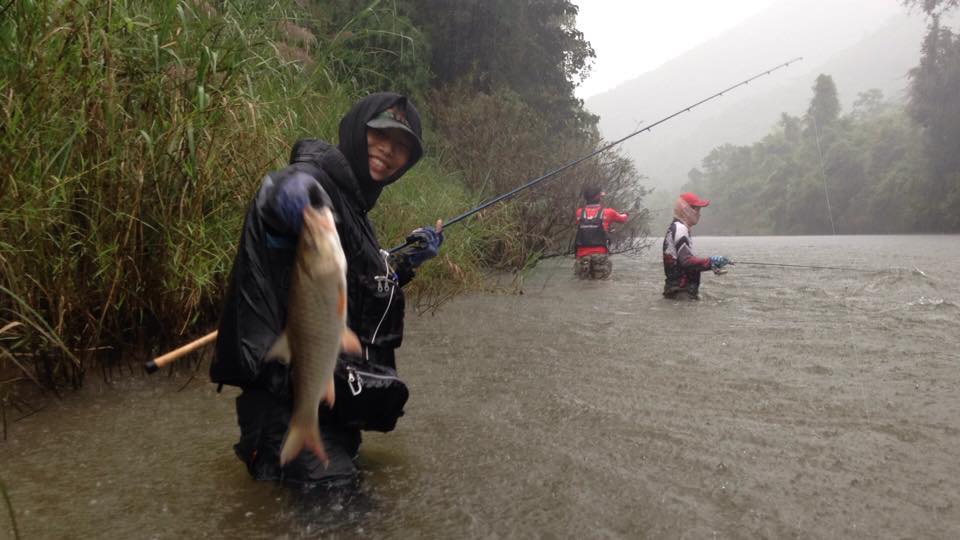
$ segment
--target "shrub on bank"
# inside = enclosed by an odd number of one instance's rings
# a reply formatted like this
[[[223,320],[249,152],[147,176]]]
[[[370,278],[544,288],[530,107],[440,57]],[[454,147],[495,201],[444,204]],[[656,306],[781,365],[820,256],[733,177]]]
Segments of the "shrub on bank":
[[[391,39],[401,40],[408,49],[399,69],[415,63],[407,35],[351,28],[367,19],[386,25],[384,18],[368,9],[344,23],[312,12],[294,2],[116,1],[58,2],[13,2],[0,25],[0,194],[0,398],[18,381],[32,379],[38,386],[79,385],[94,356],[111,366],[118,358],[143,357],[209,329],[215,322],[245,208],[264,172],[284,165],[293,141],[305,135],[335,141],[339,119],[353,101],[393,76],[370,69],[378,55],[391,55]],[[425,80],[424,69],[406,69],[403,91],[416,93]],[[414,212],[404,222],[422,224]]]

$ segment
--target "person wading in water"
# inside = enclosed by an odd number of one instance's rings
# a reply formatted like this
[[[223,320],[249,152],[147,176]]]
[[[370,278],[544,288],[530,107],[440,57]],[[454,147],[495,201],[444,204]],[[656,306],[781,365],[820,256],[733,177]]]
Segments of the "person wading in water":
[[[682,293],[693,299],[699,299],[700,274],[705,271],[719,269],[730,263],[724,256],[712,256],[705,258],[695,256],[693,250],[692,227],[698,223],[701,209],[709,205],[711,201],[702,199],[692,193],[686,192],[679,195],[674,205],[673,215],[674,219],[668,228],[663,243],[663,261],[665,276],[665,285],[662,295],[668,298],[675,298]]]
[[[627,221],[628,216],[610,208],[605,208],[600,204],[605,193],[597,187],[586,187],[582,193],[586,203],[583,207],[578,208],[576,212],[577,229],[575,242],[576,246],[574,272],[579,279],[606,279],[611,275],[612,269],[608,248],[609,240],[608,235],[611,222],[622,223]]]
[[[440,223],[411,232],[404,247],[391,255],[382,251],[368,216],[382,190],[414,166],[423,154],[420,118],[413,104],[403,95],[386,92],[369,95],[355,103],[339,123],[339,143],[335,146],[318,139],[303,139],[294,143],[288,167],[265,175],[247,211],[223,309],[210,376],[213,383],[236,385],[243,390],[235,402],[241,438],[233,450],[256,480],[281,480],[303,486],[355,480],[359,473],[354,462],[361,442],[361,429],[392,431],[408,395],[405,385],[396,377],[395,352],[403,338],[404,298],[402,287],[414,277],[414,269],[437,253],[443,238]],[[334,376],[337,391],[334,407],[320,406],[319,427],[329,464],[324,464],[312,452],[302,451],[290,463],[280,466],[280,449],[291,418],[293,392],[290,366],[265,357],[287,322],[291,271],[296,261],[296,246],[306,205],[331,208],[336,220],[336,228],[346,259],[346,324],[358,340],[344,340]],[[360,366],[377,374],[361,386],[355,369],[342,376],[346,366]]]

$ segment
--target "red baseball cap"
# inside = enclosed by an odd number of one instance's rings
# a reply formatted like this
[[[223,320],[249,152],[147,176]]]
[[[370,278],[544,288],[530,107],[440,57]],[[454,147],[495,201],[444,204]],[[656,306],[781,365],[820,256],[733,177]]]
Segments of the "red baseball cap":
[[[710,204],[710,200],[705,199],[701,199],[696,195],[690,192],[681,193],[679,197],[693,207],[705,207]]]

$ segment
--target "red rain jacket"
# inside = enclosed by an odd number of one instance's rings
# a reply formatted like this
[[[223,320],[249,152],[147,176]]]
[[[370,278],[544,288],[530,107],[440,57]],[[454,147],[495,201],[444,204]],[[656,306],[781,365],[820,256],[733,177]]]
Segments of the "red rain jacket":
[[[627,214],[622,214],[610,208],[603,208],[604,211],[602,224],[604,231],[609,232],[609,227],[612,222],[622,223],[627,221]],[[609,252],[605,246],[594,246],[590,247],[578,247],[574,256],[577,258],[593,254],[604,254]],[[588,220],[594,217],[601,207],[601,204],[589,204],[585,206]],[[583,206],[577,209],[575,216],[577,223],[579,223],[581,214],[584,208]]]

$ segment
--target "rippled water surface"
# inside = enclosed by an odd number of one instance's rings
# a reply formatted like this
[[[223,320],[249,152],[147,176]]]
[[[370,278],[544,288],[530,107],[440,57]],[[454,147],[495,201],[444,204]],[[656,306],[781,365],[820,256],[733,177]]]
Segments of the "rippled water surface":
[[[202,373],[127,377],[108,386],[94,384],[12,424],[9,441],[0,442],[0,476],[7,487],[21,538],[484,538],[497,537],[580,538],[960,538],[960,334],[960,236],[696,238],[697,251],[743,261],[724,275],[705,274],[700,302],[661,299],[662,271],[655,251],[638,258],[614,257],[614,277],[602,283],[573,280],[570,259],[549,259],[519,281],[500,280],[507,293],[462,295],[432,315],[411,316],[398,364],[412,391],[406,414],[393,434],[366,433],[359,460],[364,473],[360,489],[335,493],[302,493],[250,480],[230,449],[237,436],[231,388],[217,395]],[[0,501],[0,538],[12,534],[8,511]]]

